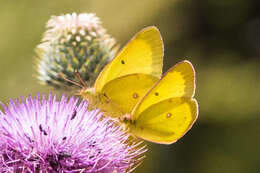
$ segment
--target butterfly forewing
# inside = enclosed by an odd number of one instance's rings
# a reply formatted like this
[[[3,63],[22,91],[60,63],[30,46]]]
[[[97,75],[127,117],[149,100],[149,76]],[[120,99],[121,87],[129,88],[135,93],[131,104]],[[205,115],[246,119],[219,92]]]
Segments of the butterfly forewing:
[[[139,73],[148,74],[160,78],[162,73],[163,53],[163,44],[161,36],[159,30],[155,27],[151,26],[143,29],[133,37],[130,41],[118,54],[102,71],[98,77],[96,81],[94,86],[97,92],[100,92],[105,85],[110,81],[117,78],[130,74]]]

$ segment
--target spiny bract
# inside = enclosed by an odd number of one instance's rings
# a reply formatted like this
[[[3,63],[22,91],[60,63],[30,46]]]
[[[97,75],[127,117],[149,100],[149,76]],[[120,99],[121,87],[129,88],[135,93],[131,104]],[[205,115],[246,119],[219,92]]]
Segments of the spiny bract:
[[[36,51],[36,64],[37,76],[41,83],[48,84],[58,88],[72,85],[63,78],[74,80],[75,78],[75,71],[78,71],[81,77],[89,87],[93,84],[97,76],[102,69],[114,56],[116,52],[115,41],[111,36],[107,34],[105,29],[102,27],[101,22],[98,17],[91,13],[83,13],[78,15],[74,13],[58,16],[52,16],[50,20],[47,23],[47,30],[42,39],[42,43],[37,46]]]

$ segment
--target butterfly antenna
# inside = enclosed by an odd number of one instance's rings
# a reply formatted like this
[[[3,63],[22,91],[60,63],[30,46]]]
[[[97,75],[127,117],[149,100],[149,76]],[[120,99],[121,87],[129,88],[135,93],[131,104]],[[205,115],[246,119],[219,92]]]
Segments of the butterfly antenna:
[[[63,79],[68,82],[73,84],[81,88],[84,88],[85,86],[86,85],[82,85],[79,83],[68,79],[60,72],[57,74]]]
[[[78,71],[79,70],[75,70],[76,77],[79,79],[81,85],[85,88],[87,88],[87,85],[86,84],[81,77]]]

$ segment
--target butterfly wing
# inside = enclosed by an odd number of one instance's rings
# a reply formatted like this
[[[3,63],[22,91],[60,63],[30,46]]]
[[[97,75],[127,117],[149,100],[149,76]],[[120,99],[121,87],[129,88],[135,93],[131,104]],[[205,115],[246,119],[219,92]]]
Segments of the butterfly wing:
[[[189,98],[193,97],[193,96],[195,92],[195,72],[193,67],[191,63],[190,62],[185,60],[177,64],[166,72],[166,73],[161,80],[160,80],[154,85],[152,89],[150,89],[143,99],[138,103],[132,113],[134,119],[136,119],[139,114],[152,105],[164,100],[171,98],[180,97],[185,97]]]
[[[163,53],[163,44],[161,36],[159,31],[156,27],[152,26],[143,29],[133,37],[130,41],[118,54],[101,72],[96,81],[94,85],[96,92],[100,92],[105,85],[106,84],[114,79],[130,74],[139,73],[148,74],[160,78],[162,73]]]
[[[109,82],[103,87],[102,92],[101,92],[104,97],[111,100],[114,104],[118,105],[118,106],[123,114],[127,113],[131,113],[134,107],[137,103],[154,84],[156,82],[159,80],[158,78],[150,75],[145,74],[141,74],[137,73],[139,74],[132,74],[120,77],[113,80]],[[117,115],[118,117],[121,115]]]
[[[189,61],[182,61],[169,70],[164,77],[153,86],[148,92],[139,102],[135,107],[132,112],[132,122],[129,127],[131,132],[137,136],[152,142],[169,144],[174,142],[184,135],[191,127],[197,118],[198,112],[198,108],[196,100],[192,98],[194,94],[195,88],[195,72],[192,65]]]
[[[197,118],[198,112],[198,108],[197,103],[195,99],[185,98],[171,98],[173,99],[168,99],[153,105],[140,114],[139,118],[133,123],[129,126],[130,131],[135,135],[141,138],[152,142],[164,144],[170,144],[176,142],[180,138],[190,129]]]

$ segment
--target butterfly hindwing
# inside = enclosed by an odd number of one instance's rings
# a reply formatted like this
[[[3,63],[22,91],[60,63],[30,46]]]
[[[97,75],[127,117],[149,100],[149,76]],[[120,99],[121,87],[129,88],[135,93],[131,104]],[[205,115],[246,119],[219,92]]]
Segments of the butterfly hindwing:
[[[197,103],[195,99],[187,98],[171,98],[158,103],[150,107],[140,114],[140,116],[129,126],[131,133],[141,138],[152,142],[166,144],[170,144],[177,141],[180,138],[189,130],[197,118],[198,112],[198,108]]]

